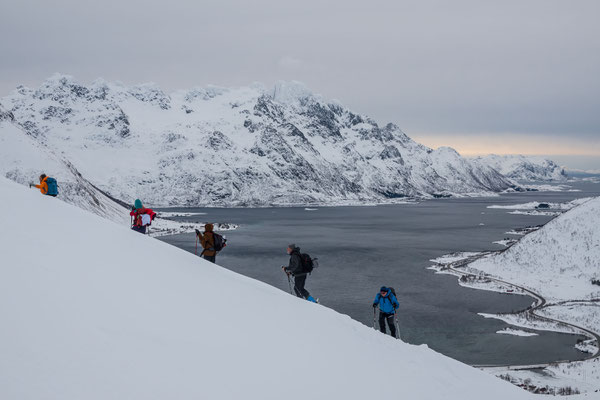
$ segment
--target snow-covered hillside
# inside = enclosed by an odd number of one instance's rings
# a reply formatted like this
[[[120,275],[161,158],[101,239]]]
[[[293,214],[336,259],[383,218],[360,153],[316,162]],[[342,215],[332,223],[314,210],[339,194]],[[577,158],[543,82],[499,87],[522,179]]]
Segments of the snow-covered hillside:
[[[488,155],[476,158],[476,161],[493,168],[508,177],[515,180],[524,182],[539,181],[564,181],[568,178],[564,169],[551,160],[537,156],[509,155]]]
[[[544,296],[550,301],[600,298],[600,287],[591,283],[593,278],[600,279],[600,198],[593,198],[563,214],[548,223],[542,228],[525,236],[517,243],[504,252],[475,261],[470,267],[493,275],[505,280],[523,285]]]
[[[439,354],[423,346],[412,346],[384,335],[330,309],[294,297],[275,288],[204,261],[184,251],[132,231],[53,198],[43,196],[0,177],[0,205],[3,211],[0,250],[3,259],[0,265],[0,399],[100,399],[263,399],[367,399],[384,392],[386,398],[464,400],[533,398],[528,393],[494,377]]]
[[[130,226],[129,208],[125,207],[122,201],[115,199],[92,184],[80,174],[73,164],[44,144],[37,141],[23,131],[22,127],[16,123],[12,114],[0,106],[0,175],[26,186],[30,183],[38,183],[39,175],[43,173],[59,179],[59,194],[58,199],[74,205],[125,226]],[[182,223],[162,218],[164,214],[160,213],[158,218],[154,221],[149,232],[154,236],[187,232],[191,232],[202,223]],[[236,229],[236,225],[232,224],[225,225],[220,221],[214,221],[216,230],[220,231]],[[133,204],[134,198],[128,198],[124,199]],[[39,189],[30,189],[38,193]],[[169,217],[167,212],[163,217]]]
[[[88,210],[116,222],[129,224],[128,210],[109,198],[103,193],[97,189],[79,173],[75,166],[42,143],[35,140],[24,132],[22,128],[16,123],[12,114],[0,106],[0,174],[20,184],[39,183],[38,178],[41,173],[45,173],[50,176],[59,177],[59,185],[60,199]]]
[[[545,299],[545,303],[532,315],[526,312],[518,314],[486,315],[490,317],[499,318],[513,324],[531,329],[542,329],[581,333],[583,327],[583,333],[590,338],[574,347],[596,356],[598,351],[600,326],[600,196],[578,205],[548,223],[538,230],[528,234],[506,251],[479,259],[468,266],[470,272],[476,274],[481,271],[500,279],[531,290]],[[495,374],[507,376],[515,383],[530,383],[538,387],[573,388],[589,394],[593,398],[600,398],[600,357],[588,360],[550,365],[543,369],[542,373],[531,371],[496,370]],[[558,324],[546,318],[564,322],[572,325]],[[494,290],[491,285],[481,287]],[[540,315],[547,319],[541,319],[535,315]]]
[[[233,89],[210,87],[181,91],[168,95],[152,84],[131,87],[99,80],[86,87],[67,76],[56,75],[36,89],[21,87],[0,101],[14,116],[17,122],[33,139],[60,153],[81,171],[88,180],[118,198],[142,198],[153,205],[249,205],[323,203],[329,204],[368,201],[386,201],[406,196],[439,196],[477,194],[488,194],[510,188],[514,183],[489,167],[463,158],[451,148],[430,149],[413,141],[392,123],[381,127],[370,118],[355,113],[334,102],[329,102],[312,93],[299,83],[280,83],[271,91],[257,85]]]

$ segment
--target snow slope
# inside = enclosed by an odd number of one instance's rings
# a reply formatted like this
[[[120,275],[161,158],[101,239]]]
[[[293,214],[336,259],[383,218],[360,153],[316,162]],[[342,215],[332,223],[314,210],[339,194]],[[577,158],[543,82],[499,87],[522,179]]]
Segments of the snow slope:
[[[493,168],[509,178],[524,182],[531,181],[564,181],[568,178],[564,169],[551,160],[537,156],[511,155],[492,155],[475,158],[476,161]]]
[[[413,141],[394,124],[380,126],[370,118],[355,113],[334,102],[328,102],[297,82],[278,83],[272,91],[257,85],[232,89],[213,87],[199,88],[167,94],[152,83],[130,87],[100,80],[86,86],[67,76],[55,75],[36,89],[20,87],[11,95],[0,100],[24,130],[34,139],[61,153],[93,183],[119,199],[141,198],[153,205],[209,205],[340,204],[393,200],[402,197],[423,197],[495,193],[511,187],[515,184],[490,167],[464,158],[450,148],[430,149]]]
[[[0,174],[16,182],[26,186],[32,182],[38,183],[39,176],[42,172],[59,179],[59,194],[58,199],[77,206],[124,226],[130,226],[129,209],[92,184],[80,174],[76,167],[62,156],[51,150],[46,145],[35,140],[29,135],[16,123],[12,114],[0,106]],[[168,214],[160,213],[159,217],[152,224],[150,234],[154,236],[187,232],[191,232],[201,224],[182,223],[164,219]],[[225,230],[236,229],[236,225],[230,224],[225,225],[220,221],[214,221],[216,230],[220,231]],[[133,204],[133,198],[126,199]],[[31,188],[35,192],[39,193],[38,189]]]
[[[38,176],[42,173],[59,178],[59,195],[60,199],[119,223],[129,224],[128,210],[109,198],[103,193],[97,189],[79,173],[75,166],[42,143],[35,140],[24,132],[22,128],[16,123],[13,114],[0,107],[0,175],[24,185],[31,183],[39,183]]]
[[[529,393],[422,346],[409,345],[383,335],[330,309],[298,299],[275,288],[204,261],[184,251],[132,231],[53,198],[42,196],[0,177],[0,200],[3,228],[0,232],[0,321],[0,399],[146,399],[368,399],[385,389],[385,398],[470,400],[533,398]]]
[[[592,278],[600,278],[600,196],[573,208],[548,223],[542,228],[525,236],[517,243],[504,252],[472,262],[469,267],[491,274],[504,280],[525,286],[542,295],[551,302],[578,299],[600,298],[600,287],[591,283]]]

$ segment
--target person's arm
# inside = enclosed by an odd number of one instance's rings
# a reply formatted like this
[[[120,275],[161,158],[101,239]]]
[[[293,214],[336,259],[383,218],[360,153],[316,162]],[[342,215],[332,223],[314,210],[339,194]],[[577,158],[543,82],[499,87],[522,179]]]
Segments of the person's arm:
[[[214,237],[211,233],[209,236],[208,232],[205,232],[203,236],[202,234],[200,237],[201,244],[204,249],[209,249],[214,248]]]
[[[375,306],[379,305],[380,301],[380,294],[378,293],[375,297],[374,301],[373,302],[373,306]]]
[[[145,213],[149,215],[152,221],[153,219],[154,221],[155,216],[157,215],[152,209],[146,208],[145,211]]]
[[[46,182],[44,180],[40,185],[36,185],[34,184],[33,186],[39,189],[41,189],[40,190],[42,194],[46,194],[48,191],[48,187]]]
[[[396,309],[399,307],[399,303],[396,297],[391,293],[390,292],[392,303],[393,308]]]
[[[296,254],[292,254],[290,257],[289,264],[286,270],[292,274],[294,274],[299,273],[301,268],[301,264],[299,256]]]

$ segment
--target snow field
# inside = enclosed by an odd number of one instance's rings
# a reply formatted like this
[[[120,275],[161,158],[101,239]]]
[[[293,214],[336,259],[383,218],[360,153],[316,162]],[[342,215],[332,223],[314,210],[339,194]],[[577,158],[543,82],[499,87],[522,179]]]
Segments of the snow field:
[[[231,272],[173,247],[54,199],[39,195],[1,177],[0,182],[0,203],[5,212],[0,238],[3,261],[0,268],[0,317],[4,324],[0,334],[0,399],[212,399],[315,399],[328,398],[363,399],[372,397],[383,382],[391,398],[430,399],[510,399],[530,398],[529,394],[507,383],[420,346],[409,345],[386,336],[328,308],[300,300],[276,288]]]

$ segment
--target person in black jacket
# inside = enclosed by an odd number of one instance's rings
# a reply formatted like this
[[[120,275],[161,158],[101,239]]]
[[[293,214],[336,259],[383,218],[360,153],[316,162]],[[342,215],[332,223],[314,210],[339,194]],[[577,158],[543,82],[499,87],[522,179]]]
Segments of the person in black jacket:
[[[305,285],[308,273],[303,266],[302,258],[299,247],[294,244],[289,244],[286,252],[291,256],[287,267],[282,267],[288,276],[292,275],[294,278],[294,291],[297,296],[313,302],[317,302],[305,288]]]

